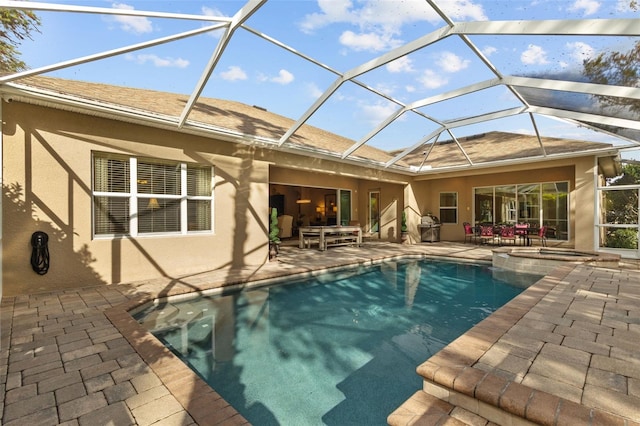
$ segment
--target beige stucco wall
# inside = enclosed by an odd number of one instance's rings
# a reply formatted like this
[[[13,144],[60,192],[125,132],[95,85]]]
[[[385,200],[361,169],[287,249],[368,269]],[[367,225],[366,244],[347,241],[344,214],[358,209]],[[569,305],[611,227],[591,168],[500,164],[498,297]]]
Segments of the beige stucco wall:
[[[3,154],[3,296],[44,290],[129,282],[163,276],[173,278],[221,268],[263,264],[268,258],[268,204],[270,172],[275,180],[299,185],[324,186],[352,190],[354,218],[366,222],[366,198],[358,195],[371,186],[382,187],[376,180],[384,181],[383,199],[387,223],[384,230],[397,229],[397,217],[390,213],[401,208],[405,177],[377,170],[365,170],[359,166],[277,152],[170,131],[14,102],[3,104],[4,137]],[[93,151],[122,153],[130,155],[213,165],[215,174],[214,232],[210,234],[162,236],[142,236],[138,238],[92,238],[91,168]],[[32,271],[30,263],[30,236],[37,230],[48,233],[51,264],[48,274],[41,276]]]
[[[126,282],[162,276],[173,277],[231,266],[263,263],[267,257],[267,220],[268,162],[256,159],[256,150],[244,146],[218,142],[172,132],[36,107],[15,102],[4,106],[3,172],[5,191],[3,202],[3,294],[8,295],[58,288]],[[136,238],[92,238],[91,170],[93,150],[213,165],[215,174],[215,201],[214,232],[209,234],[162,237],[150,236]],[[50,271],[41,277],[30,269],[30,236],[36,229],[49,233]]]
[[[352,194],[352,219],[358,220],[367,232],[370,228],[368,204],[370,191],[380,191],[381,228],[376,238],[399,242],[401,211],[407,211],[411,243],[420,243],[419,222],[421,216],[430,211],[438,216],[439,192],[453,191],[459,194],[459,223],[442,225],[441,238],[444,242],[463,240],[462,222],[472,220],[473,187],[556,181],[570,181],[570,242],[578,249],[593,250],[594,158],[588,157],[465,172],[458,172],[417,178],[351,164],[252,147],[159,129],[14,102],[3,104],[4,137],[3,142],[3,295],[9,295],[60,288],[129,282],[163,276],[173,278],[221,268],[263,264],[268,259],[268,205],[270,182],[301,187],[350,190]],[[137,238],[92,238],[91,171],[93,150],[213,165],[215,172],[214,232],[209,234],[162,236],[144,236]],[[29,264],[31,234],[37,230],[48,232],[50,239],[51,269],[45,276],[38,276]]]
[[[591,157],[586,157],[576,161],[575,172],[575,185],[572,187],[573,193],[570,216],[573,220],[575,248],[579,250],[594,250],[596,243],[596,231],[594,223],[594,216],[596,209],[596,201],[595,186],[597,178],[595,160]]]

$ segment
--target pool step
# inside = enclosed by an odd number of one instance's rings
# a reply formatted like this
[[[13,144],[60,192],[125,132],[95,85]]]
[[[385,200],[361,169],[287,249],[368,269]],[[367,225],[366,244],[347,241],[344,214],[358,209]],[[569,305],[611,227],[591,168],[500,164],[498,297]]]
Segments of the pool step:
[[[407,426],[411,425],[430,426],[442,425],[461,426],[483,426],[489,424],[489,421],[463,408],[451,404],[430,394],[423,391],[417,391],[388,417],[387,421],[390,426]]]

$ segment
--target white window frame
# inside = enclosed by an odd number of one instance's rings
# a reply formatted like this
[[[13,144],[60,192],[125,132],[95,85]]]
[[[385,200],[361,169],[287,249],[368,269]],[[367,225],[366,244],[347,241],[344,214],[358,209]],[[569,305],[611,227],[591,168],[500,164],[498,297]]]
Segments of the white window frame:
[[[125,236],[138,237],[168,236],[202,234],[214,234],[214,194],[215,168],[211,165],[211,193],[207,196],[188,196],[187,175],[188,164],[184,162],[148,158],[155,162],[180,166],[180,195],[154,194],[139,194],[137,187],[138,160],[147,158],[99,152],[94,152],[92,156],[92,233],[94,239],[107,239]],[[138,233],[138,199],[145,199],[150,200],[151,198],[162,199],[180,199],[180,231]],[[129,233],[96,234],[94,197],[124,197],[129,198]],[[129,192],[109,192],[95,191],[95,161],[97,157],[105,158],[111,157],[129,161]],[[203,200],[211,202],[211,215],[210,219],[211,229],[191,231],[188,230],[188,204],[189,200]]]
[[[533,185],[539,185],[540,188],[538,192],[539,203],[538,210],[538,224],[542,225],[544,221],[544,208],[543,197],[544,193],[543,188],[545,184],[567,184],[567,200],[566,221],[567,229],[566,238],[559,238],[558,241],[570,241],[571,237],[570,233],[572,220],[574,220],[571,216],[571,198],[572,194],[571,187],[571,182],[568,180],[560,180],[556,181],[545,181],[524,183],[512,184],[490,185],[477,187],[472,187],[472,199],[473,219],[474,223],[478,223],[479,219],[476,216],[476,191],[480,188],[492,188],[492,206],[491,213],[493,218],[493,222],[495,223],[496,203],[496,187],[515,186],[516,190],[515,194],[517,199],[516,206],[516,217],[518,217],[518,213],[521,206],[520,195],[521,195],[520,188],[524,186]],[[516,222],[520,219],[519,217]]]
[[[459,203],[459,196],[458,192],[454,191],[441,191],[439,194],[439,215],[440,215],[439,219],[440,223],[455,224],[459,223],[459,213],[458,209]],[[456,216],[456,222],[444,222],[442,215],[442,210],[455,210]],[[455,206],[442,206],[441,203],[443,194],[455,194]]]

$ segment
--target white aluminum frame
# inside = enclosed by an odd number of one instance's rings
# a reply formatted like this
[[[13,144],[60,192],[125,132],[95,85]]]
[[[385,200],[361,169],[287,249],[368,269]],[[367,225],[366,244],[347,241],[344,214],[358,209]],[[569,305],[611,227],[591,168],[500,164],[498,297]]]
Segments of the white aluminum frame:
[[[519,20],[509,21],[455,22],[439,7],[437,0],[426,1],[445,22],[444,26],[344,72],[340,72],[266,34],[247,26],[245,22],[269,0],[249,0],[231,17],[67,5],[63,4],[0,0],[0,7],[25,10],[142,17],[199,21],[207,24],[202,28],[123,47],[0,77],[0,88],[5,94],[11,91],[33,95],[34,91],[20,85],[20,79],[147,48],[217,30],[225,30],[222,35],[179,117],[160,117],[113,105],[100,105],[106,113],[115,111],[144,119],[159,120],[164,126],[226,138],[248,144],[256,144],[286,151],[356,163],[370,167],[421,175],[441,172],[450,168],[424,167],[428,153],[420,167],[407,168],[396,164],[424,145],[429,145],[429,153],[444,131],[448,134],[467,160],[467,165],[453,168],[486,167],[487,163],[475,164],[467,154],[452,131],[457,128],[515,115],[528,113],[545,159],[547,155],[536,122],[535,115],[547,116],[609,134],[597,125],[615,126],[640,131],[640,121],[577,111],[570,111],[529,105],[516,87],[544,89],[619,97],[640,100],[640,88],[614,86],[503,75],[470,39],[468,35],[523,35],[640,36],[640,19]],[[238,30],[244,30],[336,75],[335,79],[314,102],[277,141],[267,141],[248,134],[238,134],[189,120],[190,114],[225,50]],[[359,76],[448,37],[459,37],[496,78],[409,103],[403,103],[359,81]],[[383,120],[367,135],[342,152],[330,152],[288,143],[289,138],[316,113],[345,82],[351,82],[390,102],[398,105],[398,109]],[[407,141],[409,146],[385,164],[356,157],[352,154],[385,128],[401,118],[406,112],[411,112],[439,127],[416,142]],[[522,105],[508,110],[490,112],[472,117],[443,120],[426,115],[420,108],[445,100],[457,98],[481,90],[498,86],[505,86]],[[76,100],[76,107],[96,107],[85,100]],[[640,141],[621,137],[621,141],[639,147]],[[49,96],[50,101],[61,101],[55,94],[34,93],[39,96]]]

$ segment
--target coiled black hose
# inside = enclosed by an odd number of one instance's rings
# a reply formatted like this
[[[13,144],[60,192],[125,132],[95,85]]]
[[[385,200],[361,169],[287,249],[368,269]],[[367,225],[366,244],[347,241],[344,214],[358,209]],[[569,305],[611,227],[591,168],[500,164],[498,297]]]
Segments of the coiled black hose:
[[[37,231],[32,234],[31,241],[32,248],[31,261],[31,265],[34,271],[40,275],[43,275],[47,273],[49,268],[50,259],[48,247],[48,236],[45,232]]]

